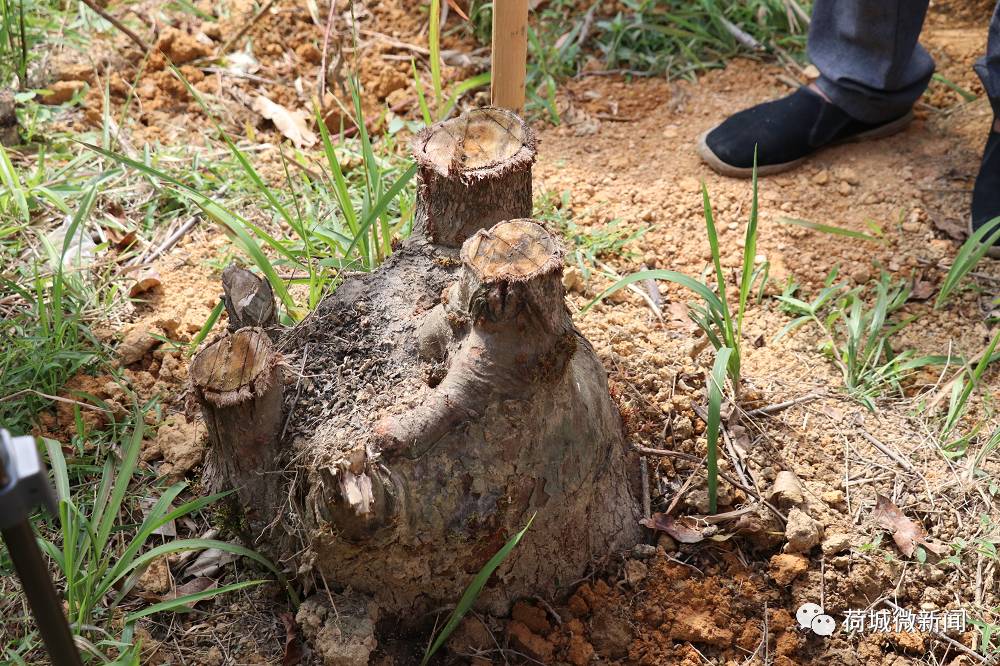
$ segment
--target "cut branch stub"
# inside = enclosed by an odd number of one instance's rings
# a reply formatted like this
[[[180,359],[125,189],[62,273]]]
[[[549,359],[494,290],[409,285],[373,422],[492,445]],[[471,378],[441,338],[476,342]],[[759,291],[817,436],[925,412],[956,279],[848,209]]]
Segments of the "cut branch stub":
[[[280,371],[281,356],[276,352],[270,339],[263,329],[254,327],[242,329],[214,340],[194,357],[189,371],[193,392],[200,405],[211,444],[207,457],[204,478],[208,486],[214,491],[236,487],[242,504],[252,516],[267,517],[273,508],[275,484],[269,482],[265,475],[274,468],[282,416],[282,385]]]
[[[557,242],[544,228],[530,219],[501,222],[488,231],[480,230],[465,242],[461,251],[463,272],[451,295],[455,307],[472,321],[471,330],[453,354],[447,374],[428,400],[418,408],[402,416],[386,418],[376,426],[377,440],[385,453],[413,447],[420,449],[433,444],[464,421],[481,416],[489,404],[503,399],[528,399],[535,388],[547,380],[558,379],[576,344],[576,337],[565,303],[561,279],[562,251]]]
[[[225,295],[224,302],[229,320],[229,331],[235,331],[248,326],[269,329],[274,328],[276,321],[276,311],[273,292],[269,283],[247,270],[240,268],[233,263],[223,269],[222,280]]]
[[[530,127],[515,114],[502,109],[488,107],[470,111],[457,118],[432,125],[418,134],[412,144],[413,154],[420,168],[421,187],[414,227],[438,245],[457,247],[476,232],[501,221],[528,217],[532,211],[531,170],[536,154],[536,137]]]

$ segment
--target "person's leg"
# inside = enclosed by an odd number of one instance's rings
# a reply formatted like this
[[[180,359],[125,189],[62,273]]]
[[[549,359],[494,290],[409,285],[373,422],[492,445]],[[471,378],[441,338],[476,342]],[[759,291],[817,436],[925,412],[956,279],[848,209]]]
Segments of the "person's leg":
[[[975,63],[975,70],[980,77],[993,109],[994,116],[984,151],[980,168],[973,191],[970,220],[973,230],[978,229],[1000,215],[1000,3],[998,3],[990,23],[986,56]],[[990,251],[991,256],[1000,257],[1000,246],[995,246]],[[986,235],[991,236],[995,231],[989,231]]]
[[[925,88],[933,71],[933,60],[917,42],[929,0],[815,0],[809,38],[809,53],[822,76],[815,86],[804,87],[789,96],[741,111],[699,137],[697,149],[703,160],[722,175],[749,177],[755,154],[761,175],[783,171],[796,166],[812,153],[830,144],[887,136],[903,129],[912,118],[911,107]]]
[[[857,120],[869,123],[882,123],[906,114],[925,89],[934,71],[933,59],[918,42],[929,0],[818,0],[814,3],[808,43],[808,55],[821,74],[816,84],[835,105]]]

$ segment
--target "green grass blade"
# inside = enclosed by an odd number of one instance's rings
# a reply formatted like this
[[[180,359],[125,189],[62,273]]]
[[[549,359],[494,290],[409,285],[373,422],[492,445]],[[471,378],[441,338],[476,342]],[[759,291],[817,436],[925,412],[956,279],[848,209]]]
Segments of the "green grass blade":
[[[101,515],[93,518],[99,521],[99,525],[94,546],[98,552],[103,552],[107,545],[108,538],[120,510],[137,464],[142,445],[145,428],[143,414],[137,411],[133,415],[133,428],[132,435],[127,444],[120,464],[118,468],[109,504],[105,507]]]
[[[753,269],[756,256],[758,213],[757,150],[755,146],[752,176],[752,201],[750,215],[745,235],[745,239],[737,316],[736,342],[742,337],[742,329],[745,309],[753,281]]]
[[[245,581],[231,584],[221,587],[187,595],[160,602],[136,612],[130,614],[125,617],[125,623],[131,623],[148,616],[156,613],[183,608],[187,609],[187,604],[217,596],[224,593],[259,585],[268,582],[268,579]]]
[[[707,445],[707,479],[709,506],[709,512],[713,514],[717,512],[718,504],[718,442],[721,425],[721,408],[724,386],[732,350],[726,347],[722,347],[718,351],[711,375],[708,390],[709,401],[708,410],[708,420],[706,433]]]
[[[952,267],[941,286],[938,296],[935,301],[935,308],[941,307],[955,290],[960,282],[975,266],[1000,238],[1000,215],[979,227],[963,244],[956,255]]]
[[[782,217],[777,220],[781,223],[806,228],[811,230],[829,234],[836,235],[883,244],[883,240],[874,236],[861,232],[831,225],[822,224],[800,219]]]
[[[476,575],[464,592],[457,605],[450,615],[446,623],[434,640],[421,661],[421,666],[425,666],[431,658],[444,643],[470,609],[492,574],[509,555],[518,544],[533,522],[536,515],[532,515],[525,526],[516,534],[509,539],[505,544],[486,564]]]

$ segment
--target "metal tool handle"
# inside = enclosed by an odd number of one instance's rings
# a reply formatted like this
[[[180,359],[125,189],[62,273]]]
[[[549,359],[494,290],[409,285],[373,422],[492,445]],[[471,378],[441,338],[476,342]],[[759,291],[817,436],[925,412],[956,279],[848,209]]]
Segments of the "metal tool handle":
[[[55,514],[56,503],[44,468],[38,455],[34,438],[28,437],[12,438],[6,430],[0,428],[0,532],[35,617],[37,627],[52,661],[57,666],[82,666],[82,661],[44,559],[38,545],[30,520],[30,513],[41,504]]]

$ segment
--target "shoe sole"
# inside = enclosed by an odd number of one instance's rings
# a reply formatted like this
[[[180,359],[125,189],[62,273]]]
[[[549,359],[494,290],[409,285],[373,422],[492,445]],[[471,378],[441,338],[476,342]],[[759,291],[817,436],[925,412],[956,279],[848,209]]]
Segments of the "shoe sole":
[[[986,256],[996,259],[1000,259],[1000,246],[995,245],[986,251]],[[971,216],[969,217],[968,224],[968,229],[970,236],[974,233]]]
[[[737,167],[727,164],[716,155],[709,147],[706,140],[708,134],[716,128],[713,127],[700,135],[697,140],[697,151],[702,160],[711,168],[719,174],[730,177],[743,178],[750,178],[753,174],[753,168]],[[846,139],[829,144],[824,147],[852,143],[889,137],[903,131],[912,121],[914,116],[911,110],[905,115],[893,121]],[[788,162],[777,164],[758,166],[757,171],[758,176],[767,176],[791,170],[804,162],[815,153]]]

